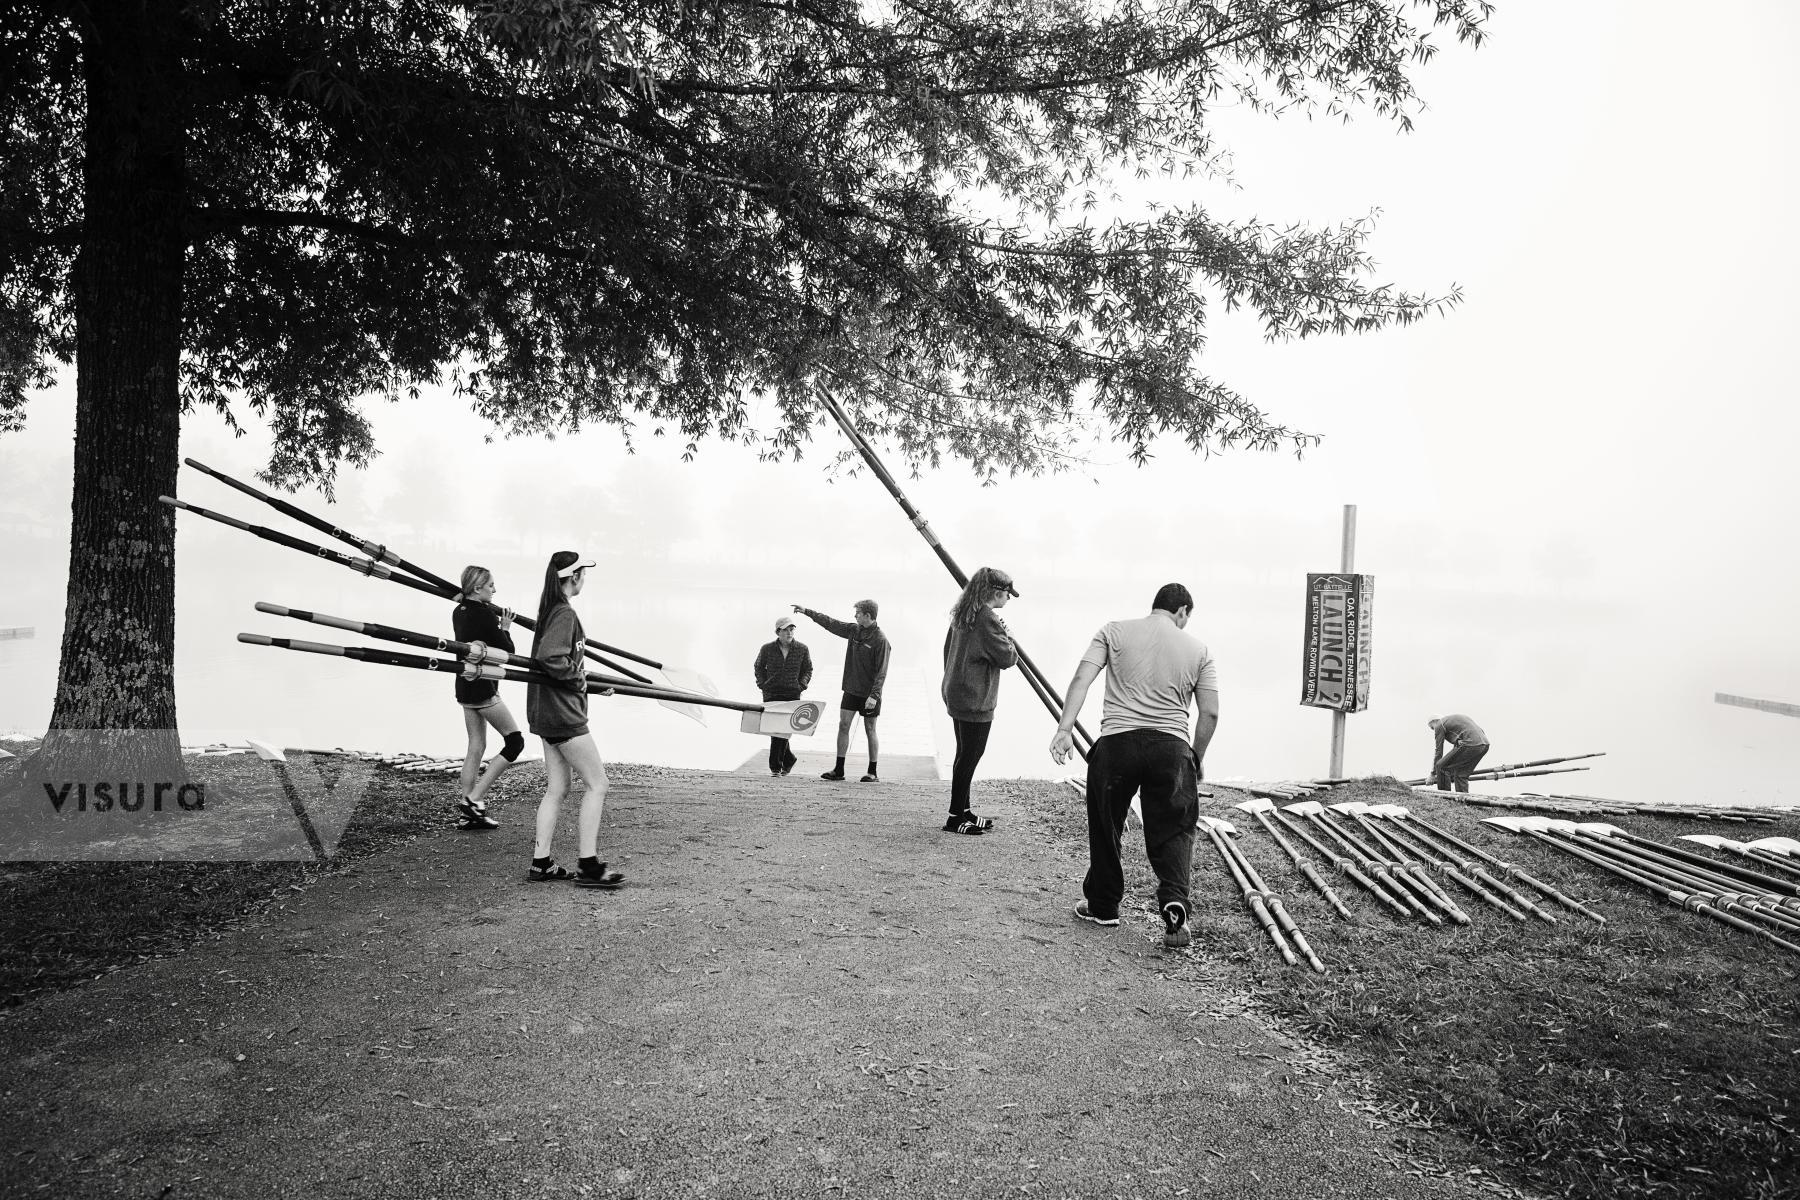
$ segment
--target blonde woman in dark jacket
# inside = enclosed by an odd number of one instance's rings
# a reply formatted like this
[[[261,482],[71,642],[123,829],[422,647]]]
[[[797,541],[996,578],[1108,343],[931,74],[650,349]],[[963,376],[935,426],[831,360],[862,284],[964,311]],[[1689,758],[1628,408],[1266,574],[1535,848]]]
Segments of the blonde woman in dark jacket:
[[[976,836],[993,827],[993,821],[980,818],[970,810],[970,791],[975,770],[985,751],[997,703],[1001,672],[1018,661],[1017,649],[997,611],[1019,595],[1009,573],[984,566],[973,574],[953,609],[944,647],[944,673],[941,694],[955,729],[956,745],[949,812],[944,831]]]
[[[529,728],[543,740],[547,789],[538,809],[534,857],[527,877],[534,882],[571,880],[581,887],[616,889],[624,876],[597,859],[597,842],[608,778],[587,723],[588,692],[584,658],[585,633],[569,601],[583,589],[586,570],[596,565],[572,551],[557,551],[548,562],[537,615],[537,626],[531,656],[556,683],[528,685],[527,712]],[[581,853],[574,873],[554,862],[550,852],[564,797],[577,774],[586,786],[578,816],[578,842]]]

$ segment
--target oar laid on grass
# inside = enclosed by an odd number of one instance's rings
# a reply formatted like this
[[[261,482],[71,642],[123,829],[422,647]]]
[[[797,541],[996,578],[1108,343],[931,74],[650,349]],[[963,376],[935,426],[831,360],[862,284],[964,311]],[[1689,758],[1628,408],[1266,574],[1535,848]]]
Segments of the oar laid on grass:
[[[440,659],[371,647],[349,647],[240,632],[236,639],[244,643],[345,658],[374,664],[423,670],[466,677],[542,684],[555,687],[565,687],[564,682],[537,672],[510,667],[466,663],[453,659]],[[754,712],[764,711],[761,705],[693,695],[661,688],[589,681],[584,689],[591,694],[615,693],[622,695]]]
[[[1771,927],[1788,937],[1800,937],[1800,916],[1784,911],[1775,902],[1781,898],[1742,893],[1727,880],[1709,876],[1702,868],[1691,867],[1673,860],[1641,852],[1610,835],[1617,827],[1600,824],[1586,824],[1554,819],[1538,819],[1535,829],[1568,845],[1576,845],[1665,886],[1680,891],[1723,912]]]
[[[1353,812],[1371,831],[1422,862],[1429,868],[1444,874],[1466,890],[1516,920],[1526,920],[1525,912],[1462,870],[1460,865],[1417,832],[1407,827],[1400,821],[1389,816],[1389,810],[1400,806],[1360,804]]]
[[[875,453],[873,446],[866,440],[833,396],[821,389],[820,394],[828,411],[866,464],[890,494],[960,587],[967,587],[968,577],[951,557],[923,517],[907,498]],[[1060,721],[1063,715],[1059,693],[1015,638],[1014,643],[1021,673],[1053,717]],[[1093,739],[1077,719],[1073,732],[1073,744],[1085,762],[1092,745]]]
[[[1597,923],[1606,924],[1606,918],[1569,897],[1554,887],[1537,879],[1520,868],[1438,827],[1414,812],[1409,819],[1448,844],[1454,845],[1497,868],[1510,876],[1570,909],[1588,917]],[[1483,819],[1487,824],[1496,819]]]
[[[1230,840],[1238,833],[1233,824],[1220,818],[1203,816],[1199,819],[1206,827],[1215,847],[1242,891],[1246,903],[1289,964],[1295,964],[1296,959],[1288,943],[1298,948],[1316,972],[1325,973],[1326,969],[1305,939],[1278,896],[1270,892],[1260,875],[1239,847]]]
[[[1424,864],[1408,852],[1407,848],[1378,828],[1366,814],[1367,805],[1352,801],[1329,805],[1329,810],[1354,822],[1369,836],[1377,847],[1387,852],[1390,861],[1415,879],[1422,893],[1429,893],[1440,907],[1458,924],[1470,924],[1470,918],[1429,875]],[[1523,919],[1522,915],[1508,910],[1517,919]]]
[[[1780,878],[1735,863],[1721,861],[1686,849],[1633,834],[1616,826],[1595,823],[1582,825],[1583,830],[1601,831],[1601,836],[1616,837],[1646,852],[1687,863],[1707,873],[1736,883],[1739,888],[1753,884],[1762,890],[1782,897],[1793,907],[1800,909],[1800,883],[1786,878]]]
[[[1722,910],[1695,893],[1673,886],[1646,873],[1624,865],[1607,856],[1551,835],[1545,828],[1553,819],[1532,817],[1495,817],[1482,819],[1484,823],[1524,835],[1646,888],[1679,906],[1774,942],[1787,949],[1800,953],[1800,945],[1785,940],[1766,929]]]
[[[371,542],[313,515],[302,508],[189,457],[183,460],[186,464],[310,527],[355,547],[377,562],[397,567],[415,577],[433,585],[438,593],[451,600],[462,599],[459,589],[448,580],[401,557],[384,545]],[[588,644],[597,650],[616,655],[655,669],[662,669],[663,663],[588,638]],[[522,621],[526,628],[535,627]]]
[[[1285,812],[1304,817],[1347,852],[1365,874],[1378,881],[1380,886],[1405,909],[1435,925],[1442,925],[1442,919],[1431,904],[1422,903],[1402,879],[1403,873],[1397,875],[1386,862],[1373,855],[1324,818],[1324,805],[1316,801],[1299,801],[1285,806]]]
[[[1531,913],[1547,923],[1556,923],[1556,918],[1526,895],[1489,873],[1477,861],[1458,857],[1456,850],[1447,844],[1433,840],[1426,827],[1415,819],[1408,809],[1396,804],[1370,806],[1370,811],[1393,823],[1395,827],[1402,830],[1423,848],[1442,856],[1444,861],[1507,899],[1518,908]]]
[[[1604,852],[1643,872],[1710,895],[1715,903],[1730,902],[1755,915],[1768,914],[1773,923],[1788,925],[1800,932],[1800,898],[1762,891],[1745,891],[1747,883],[1706,867],[1648,849],[1632,841],[1626,832],[1610,824],[1552,821],[1547,825],[1550,831]]]
[[[1792,856],[1793,852],[1786,843],[1800,849],[1800,842],[1785,838],[1766,838],[1751,842],[1738,841],[1717,835],[1682,835],[1679,840],[1700,844],[1735,854],[1787,875],[1800,876],[1800,860]]]
[[[1349,876],[1372,896],[1402,919],[1409,919],[1414,915],[1404,903],[1397,899],[1374,878],[1364,872],[1354,859],[1335,850],[1277,808],[1270,801],[1261,800],[1271,805],[1266,814],[1288,832],[1293,834],[1307,843],[1340,873]]]
[[[388,564],[362,559],[273,530],[236,519],[169,496],[161,496],[161,502],[243,531],[266,541],[312,556],[335,562],[366,576],[387,580],[442,599],[455,600],[459,594],[455,588],[395,573]],[[653,685],[650,679],[606,658],[595,649],[597,644],[589,639],[584,654],[623,675],[646,685]],[[536,621],[515,613],[513,622],[529,630],[536,630]]]
[[[1275,825],[1268,814],[1275,809],[1273,802],[1265,798],[1256,798],[1231,806],[1253,815],[1299,870],[1344,918],[1354,920],[1353,916],[1335,892],[1323,879],[1312,864],[1305,860]]]

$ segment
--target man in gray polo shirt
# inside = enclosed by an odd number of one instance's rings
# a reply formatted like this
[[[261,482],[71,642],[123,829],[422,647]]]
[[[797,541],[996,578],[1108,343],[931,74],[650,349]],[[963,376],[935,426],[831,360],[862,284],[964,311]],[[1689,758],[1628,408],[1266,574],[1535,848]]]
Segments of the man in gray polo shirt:
[[[1164,946],[1181,948],[1191,942],[1189,889],[1192,850],[1198,821],[1197,782],[1203,778],[1203,759],[1217,724],[1219,709],[1215,666],[1206,645],[1185,632],[1194,604],[1185,586],[1171,582],[1157,592],[1149,616],[1102,626],[1084,655],[1064,698],[1063,715],[1049,748],[1055,761],[1062,764],[1073,750],[1072,730],[1094,679],[1106,670],[1102,728],[1088,758],[1086,796],[1091,860],[1083,885],[1084,899],[1074,910],[1078,918],[1105,926],[1117,926],[1124,889],[1120,844],[1133,795],[1140,795],[1147,855],[1158,878],[1157,900],[1165,925]],[[1190,702],[1198,710],[1189,737]]]

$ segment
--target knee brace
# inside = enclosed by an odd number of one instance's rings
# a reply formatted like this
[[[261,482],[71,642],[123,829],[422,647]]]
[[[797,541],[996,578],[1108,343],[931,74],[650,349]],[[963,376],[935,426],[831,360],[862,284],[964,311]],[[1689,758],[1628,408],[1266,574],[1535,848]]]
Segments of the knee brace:
[[[525,745],[525,739],[522,733],[515,730],[505,735],[500,755],[510,763],[516,762]]]

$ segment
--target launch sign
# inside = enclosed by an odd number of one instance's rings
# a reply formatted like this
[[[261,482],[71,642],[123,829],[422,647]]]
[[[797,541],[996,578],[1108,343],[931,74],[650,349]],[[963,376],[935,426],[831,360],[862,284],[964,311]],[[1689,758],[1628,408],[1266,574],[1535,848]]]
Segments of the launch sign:
[[[1306,635],[1301,704],[1347,712],[1363,711],[1368,704],[1372,649],[1372,608],[1373,576],[1358,574],[1307,574]]]

